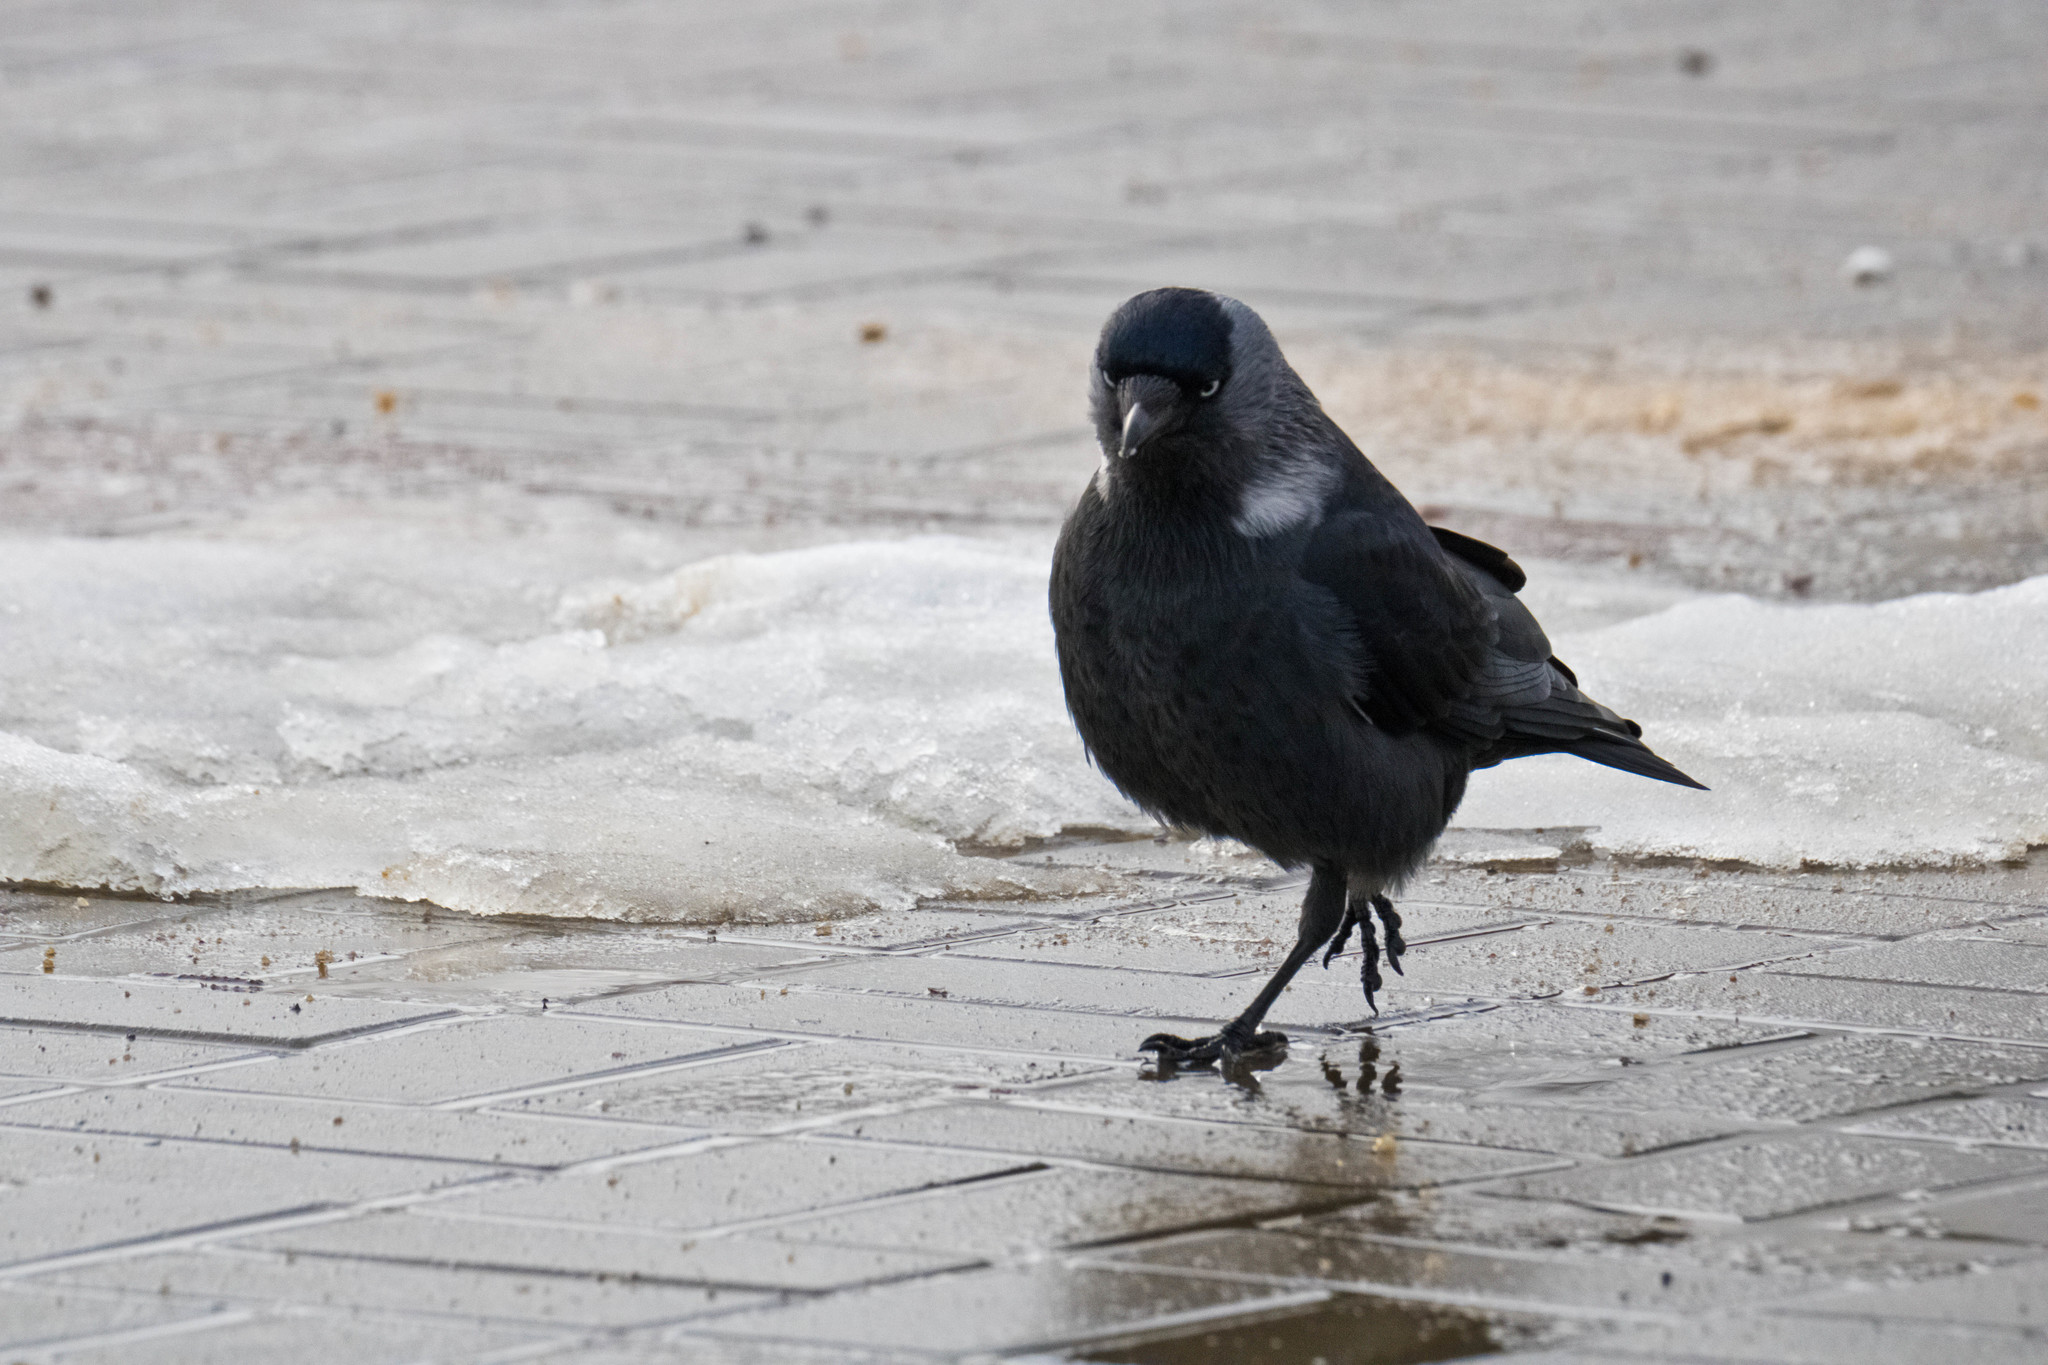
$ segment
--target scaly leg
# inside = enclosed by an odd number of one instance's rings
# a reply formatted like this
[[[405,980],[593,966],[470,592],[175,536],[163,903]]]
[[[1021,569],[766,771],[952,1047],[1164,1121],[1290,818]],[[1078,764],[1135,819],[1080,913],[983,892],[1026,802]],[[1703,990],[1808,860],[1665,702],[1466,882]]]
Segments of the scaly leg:
[[[1179,1063],[1214,1061],[1220,1059],[1229,1066],[1243,1053],[1276,1049],[1285,1045],[1285,1034],[1274,1032],[1257,1033],[1257,1026],[1299,969],[1346,921],[1345,873],[1334,864],[1315,864],[1301,913],[1297,941],[1287,958],[1244,1012],[1217,1034],[1192,1040],[1164,1033],[1151,1035],[1140,1046],[1142,1051],[1156,1052],[1161,1060]]]

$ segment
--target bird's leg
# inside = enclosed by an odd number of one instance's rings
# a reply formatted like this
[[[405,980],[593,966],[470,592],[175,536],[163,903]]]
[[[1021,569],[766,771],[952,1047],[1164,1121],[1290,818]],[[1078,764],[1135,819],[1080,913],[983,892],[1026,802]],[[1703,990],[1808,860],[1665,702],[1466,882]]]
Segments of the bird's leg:
[[[1250,1005],[1218,1034],[1193,1040],[1162,1033],[1146,1038],[1140,1050],[1155,1052],[1162,1062],[1186,1063],[1222,1060],[1228,1067],[1243,1053],[1276,1049],[1285,1045],[1285,1034],[1274,1032],[1257,1033],[1257,1026],[1303,964],[1346,922],[1345,874],[1336,865],[1317,863],[1314,868],[1302,908],[1297,941],[1287,957]]]

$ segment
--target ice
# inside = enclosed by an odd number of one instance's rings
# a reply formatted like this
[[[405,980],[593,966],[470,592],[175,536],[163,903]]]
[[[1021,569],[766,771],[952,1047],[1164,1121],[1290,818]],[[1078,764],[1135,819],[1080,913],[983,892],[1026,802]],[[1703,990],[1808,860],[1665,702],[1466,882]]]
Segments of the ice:
[[[1475,776],[1457,824],[1480,828],[1594,826],[1592,848],[1612,855],[1726,859],[1767,867],[1973,865],[2024,857],[2028,848],[2048,843],[2048,575],[1976,594],[1929,594],[1869,605],[1786,605],[1730,595],[1697,599],[1603,629],[1552,637],[1591,694],[1642,723],[1652,746],[1715,790],[1703,795],[1557,757],[1523,760]]]
[[[825,916],[948,898],[1062,895],[1103,886],[1103,877],[986,856],[1069,831],[1149,832],[1154,826],[1089,768],[1062,705],[1045,602],[1047,544],[924,537],[717,556],[660,573],[646,555],[587,554],[574,535],[439,536],[345,522],[267,538],[8,539],[0,566],[0,879],[169,895],[259,887],[344,886],[483,912],[709,921]],[[2014,857],[2048,839],[2048,577],[1983,593],[1848,606],[1772,605],[1537,567],[1530,600],[1580,630],[1553,637],[1592,693],[1643,722],[1654,745],[1715,789],[1685,792],[1567,759],[1526,760],[1476,776],[1458,824],[1477,829],[1588,827],[1594,847],[1622,857],[1705,857],[1769,866],[1957,865]]]
[[[476,911],[698,920],[808,917],[950,898],[1067,894],[1100,886],[1100,878],[978,856],[1077,826],[1126,832],[1155,828],[1088,768],[1061,701],[1045,604],[1045,548],[929,538],[714,558],[646,582],[586,584],[532,610],[497,583],[501,559],[199,542],[14,541],[0,573],[10,645],[4,666],[9,710],[0,739],[0,878],[169,894],[253,887],[348,886]]]

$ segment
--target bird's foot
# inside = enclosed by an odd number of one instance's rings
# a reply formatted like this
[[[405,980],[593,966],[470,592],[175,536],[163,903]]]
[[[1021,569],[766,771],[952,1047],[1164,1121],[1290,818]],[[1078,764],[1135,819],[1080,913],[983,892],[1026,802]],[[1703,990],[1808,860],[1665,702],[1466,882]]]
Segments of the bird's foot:
[[[1194,1039],[1163,1033],[1151,1035],[1140,1044],[1140,1050],[1154,1053],[1161,1064],[1192,1065],[1220,1062],[1227,1068],[1234,1067],[1241,1059],[1282,1052],[1287,1044],[1287,1035],[1277,1032],[1255,1032],[1231,1024],[1215,1035]]]

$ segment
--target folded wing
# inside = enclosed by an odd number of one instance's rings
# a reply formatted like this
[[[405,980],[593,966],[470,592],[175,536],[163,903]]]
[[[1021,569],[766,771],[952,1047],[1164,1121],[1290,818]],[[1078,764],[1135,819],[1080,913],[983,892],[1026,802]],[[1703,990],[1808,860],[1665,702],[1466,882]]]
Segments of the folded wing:
[[[1427,730],[1471,747],[1475,769],[1516,757],[1559,752],[1678,785],[1702,786],[1642,744],[1640,728],[1582,693],[1571,670],[1555,657],[1540,625],[1514,594],[1527,581],[1519,565],[1497,548],[1443,528],[1426,528],[1376,509],[1331,516],[1319,527],[1304,555],[1302,575],[1336,595],[1352,622],[1362,661],[1354,703],[1364,717],[1393,735]]]

